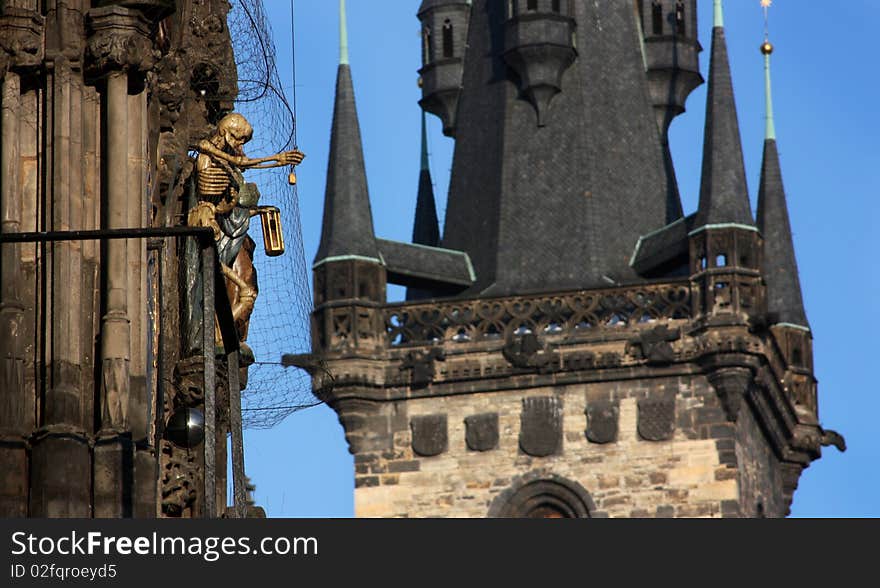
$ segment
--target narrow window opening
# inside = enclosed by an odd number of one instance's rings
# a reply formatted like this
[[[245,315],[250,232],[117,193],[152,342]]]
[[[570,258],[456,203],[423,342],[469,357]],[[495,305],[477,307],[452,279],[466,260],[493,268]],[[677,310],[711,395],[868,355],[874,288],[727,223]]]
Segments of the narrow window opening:
[[[652,25],[654,35],[663,35],[663,7],[659,1],[655,0],[652,4]]]
[[[527,10],[530,11],[537,11],[537,0],[527,0]]]
[[[685,9],[683,1],[679,0],[676,2],[675,13],[675,22],[676,28],[675,32],[677,36],[682,37],[686,36]]]
[[[699,261],[699,268],[703,270],[706,270],[708,266],[707,258],[704,256],[702,256]]]
[[[552,4],[551,5],[552,11],[556,13],[560,13],[561,11],[561,1],[559,0],[552,0]]]
[[[448,19],[444,22],[443,29],[443,54],[444,58],[451,58],[454,56],[453,35],[453,26],[450,20]]]
[[[802,353],[800,348],[795,348],[792,353],[792,361],[794,365],[798,366],[802,366]]]
[[[723,254],[716,256],[716,267],[726,267],[727,265],[727,256]]]
[[[431,30],[429,26],[424,26],[422,35],[423,41],[422,45],[423,57],[423,65],[428,65],[431,61],[432,46],[431,35]]]

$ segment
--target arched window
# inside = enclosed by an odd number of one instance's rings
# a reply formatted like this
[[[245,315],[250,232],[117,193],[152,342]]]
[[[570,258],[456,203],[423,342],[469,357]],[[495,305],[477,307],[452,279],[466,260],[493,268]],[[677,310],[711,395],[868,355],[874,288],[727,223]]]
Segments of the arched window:
[[[675,34],[680,37],[686,36],[685,8],[683,0],[679,0],[676,2],[675,13],[675,19],[676,27]]]
[[[726,267],[728,264],[727,256],[725,254],[721,254],[716,257],[716,267]]]
[[[590,518],[595,509],[595,505],[589,495],[580,484],[557,476],[532,473],[515,482],[512,487],[499,494],[491,504],[488,515],[491,518]]]
[[[652,1],[652,27],[654,35],[663,35],[663,8],[661,2],[657,0]]]
[[[444,58],[451,58],[454,56],[453,33],[453,26],[450,20],[446,19],[443,26],[443,54]]]

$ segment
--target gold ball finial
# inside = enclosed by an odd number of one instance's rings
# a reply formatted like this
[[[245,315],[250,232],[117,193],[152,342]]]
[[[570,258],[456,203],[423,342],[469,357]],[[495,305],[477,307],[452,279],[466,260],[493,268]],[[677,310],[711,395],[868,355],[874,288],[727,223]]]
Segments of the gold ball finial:
[[[763,55],[770,55],[774,52],[774,48],[773,44],[768,41],[766,41],[761,45],[760,49]]]

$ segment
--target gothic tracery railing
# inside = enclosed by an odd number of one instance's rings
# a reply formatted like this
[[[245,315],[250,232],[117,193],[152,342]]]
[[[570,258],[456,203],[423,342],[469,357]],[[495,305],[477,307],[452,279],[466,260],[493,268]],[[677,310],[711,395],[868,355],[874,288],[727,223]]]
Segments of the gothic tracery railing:
[[[386,344],[390,347],[503,340],[512,335],[528,333],[568,336],[606,328],[620,328],[664,320],[691,319],[691,295],[689,282],[678,282],[635,286],[626,288],[589,290],[552,294],[476,300],[453,300],[438,303],[389,305],[385,309]]]

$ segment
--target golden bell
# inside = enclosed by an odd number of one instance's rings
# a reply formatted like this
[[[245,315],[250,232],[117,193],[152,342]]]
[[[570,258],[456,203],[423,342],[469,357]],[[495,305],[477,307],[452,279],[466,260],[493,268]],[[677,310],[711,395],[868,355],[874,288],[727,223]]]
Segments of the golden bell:
[[[295,173],[291,172],[288,177],[288,182],[290,186],[296,185],[297,181],[297,177]]]
[[[270,257],[274,257],[282,255],[285,250],[284,239],[280,214],[280,210],[276,207],[261,207],[260,213],[265,251],[266,255]]]

